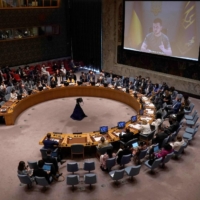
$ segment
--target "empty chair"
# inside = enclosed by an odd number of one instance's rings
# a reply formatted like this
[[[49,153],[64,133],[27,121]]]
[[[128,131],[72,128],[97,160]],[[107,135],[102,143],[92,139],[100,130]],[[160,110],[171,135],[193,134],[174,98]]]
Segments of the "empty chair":
[[[145,158],[146,155],[148,151],[148,149],[144,149],[146,150],[141,150],[138,157],[136,159],[136,163],[139,164],[140,164],[141,160],[144,158]]]
[[[39,185],[45,187],[49,185],[49,184],[45,177],[41,177],[35,176],[35,180],[38,186]],[[50,183],[52,181],[52,177],[50,177]]]
[[[119,180],[123,178],[124,176],[124,169],[120,170],[117,170],[109,172],[110,177],[117,182]]]
[[[83,160],[84,158],[84,146],[80,144],[75,144],[71,145],[71,157],[73,160],[73,155],[76,154],[82,154],[83,156]]]
[[[109,172],[114,165],[115,167],[116,162],[116,158],[110,158],[106,160],[106,167]]]
[[[184,109],[185,114],[187,114],[191,113],[194,107],[194,104],[192,103],[190,103],[189,108],[189,110]]]
[[[87,174],[85,175],[84,176],[84,180],[85,184],[89,184],[91,188],[91,185],[96,183],[97,181],[96,174]]]
[[[134,166],[126,167],[125,170],[126,174],[131,177],[132,180],[134,175],[135,176],[139,174],[141,167],[141,165],[136,165],[138,166]]]
[[[164,166],[168,161],[169,163],[169,161],[172,157],[174,154],[174,152],[167,154],[161,163],[163,168]]]
[[[196,127],[193,133],[190,133],[186,132],[183,134],[183,138],[189,141],[191,141],[197,132],[198,131],[198,127]]]
[[[193,120],[186,120],[186,124],[191,127],[194,126],[199,118],[199,117],[200,116],[196,115]]]
[[[111,77],[107,77],[106,79],[108,84],[111,84],[112,78]]]
[[[195,116],[197,113],[196,109],[192,114],[193,115],[189,115],[185,114],[184,117],[186,120],[193,120]]]
[[[32,182],[29,176],[28,175],[24,175],[18,174],[18,177],[20,181],[22,184],[26,184],[28,187],[29,189],[32,185]]]
[[[75,172],[79,170],[78,165],[78,163],[74,162],[72,163],[67,163],[67,170],[68,172],[72,172],[74,175],[74,171]]]
[[[121,159],[120,165],[124,167],[124,165],[129,163],[131,160],[131,154],[127,154],[129,155],[123,155]]]
[[[77,175],[67,175],[66,183],[67,185],[71,185],[72,187],[73,189],[75,184],[76,185],[79,184],[79,176]]]
[[[29,161],[27,162],[30,169],[38,169],[38,166],[37,161]]]
[[[196,128],[199,128],[199,124],[200,126],[199,122],[198,124],[196,124],[194,128],[191,128],[187,127],[185,131],[186,132],[191,134],[194,133]]]
[[[150,170],[151,168],[151,172],[153,172],[154,169],[158,167],[159,167],[160,164],[162,160],[162,157],[157,159],[152,163],[154,164],[150,165],[149,164],[149,160],[146,161],[145,164]]]
[[[95,165],[94,161],[86,161],[85,163],[84,161],[83,168],[85,171],[89,171],[90,174],[90,171],[95,170]]]

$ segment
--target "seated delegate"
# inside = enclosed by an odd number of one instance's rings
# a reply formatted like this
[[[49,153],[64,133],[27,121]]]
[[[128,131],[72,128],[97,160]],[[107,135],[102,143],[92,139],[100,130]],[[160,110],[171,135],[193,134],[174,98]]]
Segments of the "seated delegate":
[[[56,158],[51,156],[52,150],[50,149],[48,149],[46,153],[47,153],[47,157],[44,159],[43,159],[45,163],[52,163],[53,165],[52,173],[54,176],[56,180],[60,175],[61,177],[62,173],[59,173],[58,163],[56,159]]]
[[[99,148],[105,147],[110,145],[111,144],[107,142],[109,141],[105,140],[105,138],[106,137],[102,136],[99,142],[98,147]]]
[[[48,133],[45,140],[43,142],[45,150],[46,149],[51,149],[52,151],[56,149],[54,148],[58,148],[57,153],[57,158],[58,162],[60,162],[62,164],[67,161],[63,160],[62,161],[62,156],[59,147],[58,149],[59,143],[59,142],[52,140],[51,139],[51,135],[52,134]]]
[[[44,177],[45,177],[45,178],[50,185],[52,181],[51,176],[51,171],[44,171],[43,169],[44,161],[43,160],[39,160],[38,163],[38,169],[35,169],[33,173],[33,176]]]
[[[32,179],[30,180],[34,181],[34,177],[32,177],[33,173],[33,170],[31,169],[29,169],[28,165],[26,166],[24,161],[20,161],[18,167],[17,173],[21,175],[27,175]]]
[[[127,127],[125,131],[125,134],[120,133],[119,137],[121,141],[124,141],[122,142],[126,143],[132,139],[134,138],[134,136],[133,132],[130,131],[130,127]]]
[[[100,158],[100,167],[102,171],[106,171],[107,170],[106,165],[106,163],[107,159],[111,158],[115,158],[116,156],[116,154],[111,151],[113,150],[109,149],[108,149],[105,154],[101,155]]]
[[[172,142],[170,142],[170,144],[174,150],[175,151],[179,151],[180,147],[183,145],[184,145],[185,142],[183,138],[181,137],[183,136],[178,135],[176,141]]]

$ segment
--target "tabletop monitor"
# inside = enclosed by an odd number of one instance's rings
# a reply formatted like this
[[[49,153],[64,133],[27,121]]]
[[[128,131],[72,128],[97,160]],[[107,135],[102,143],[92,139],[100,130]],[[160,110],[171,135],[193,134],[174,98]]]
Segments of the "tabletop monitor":
[[[131,118],[131,123],[137,122],[137,115],[133,116]]]
[[[130,94],[129,93],[129,88],[126,88],[126,93]]]
[[[118,129],[122,129],[125,128],[125,123],[126,125],[125,121],[121,121],[120,123],[119,121],[117,127],[118,125]]]
[[[108,126],[101,126],[100,129],[100,134],[106,134],[108,131]]]
[[[17,100],[21,100],[22,98],[22,94],[18,94],[17,96]]]
[[[145,110],[141,109],[139,111],[139,115],[143,115],[144,111]]]

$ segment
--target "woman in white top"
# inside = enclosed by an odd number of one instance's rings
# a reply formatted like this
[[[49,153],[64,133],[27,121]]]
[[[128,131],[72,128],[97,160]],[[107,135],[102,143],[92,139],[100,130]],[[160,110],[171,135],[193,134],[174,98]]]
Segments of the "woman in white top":
[[[12,100],[16,100],[17,98],[17,92],[16,94],[15,90],[12,90],[10,94],[11,101]]]
[[[150,134],[151,132],[150,124],[145,120],[142,121],[141,129],[140,130],[142,134]]]
[[[155,126],[155,133],[159,132],[158,131],[158,128],[161,124],[162,120],[160,119],[156,119],[155,121],[150,124],[154,126]]]
[[[179,135],[178,134],[177,139],[175,142],[171,142],[170,144],[174,150],[175,151],[179,151],[180,147],[183,145],[184,145],[185,142],[183,138],[181,138],[183,137]]]
[[[41,73],[42,75],[46,75],[50,76],[49,72],[47,71],[45,66],[44,64],[41,68]]]

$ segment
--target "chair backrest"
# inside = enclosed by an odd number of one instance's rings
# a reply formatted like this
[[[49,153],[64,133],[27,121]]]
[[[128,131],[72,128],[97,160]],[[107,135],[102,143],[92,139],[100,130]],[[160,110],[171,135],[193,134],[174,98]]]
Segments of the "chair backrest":
[[[124,169],[120,170],[117,170],[115,171],[113,176],[113,180],[119,180],[123,178],[124,174]]]
[[[98,151],[100,155],[102,155],[106,153],[108,149],[113,149],[113,148],[112,144],[108,144],[110,145],[104,147],[98,148]]]
[[[18,174],[18,177],[21,183],[24,184],[31,185],[32,183],[32,182],[29,176],[28,175],[24,175]]]
[[[135,141],[136,143],[138,139],[136,138],[134,138],[130,140],[126,143],[126,146],[132,146],[132,145]]]
[[[80,144],[75,144],[71,145],[71,152],[74,153],[79,153],[84,152],[84,146]]]
[[[162,148],[167,142],[168,144],[169,137],[169,136],[165,138],[162,143]]]
[[[162,156],[161,158],[156,159],[153,163],[151,167],[152,170],[158,167],[160,164],[162,160]]]
[[[152,132],[148,135],[148,139],[149,141],[152,140],[155,132],[155,130],[151,131]]]
[[[95,162],[93,161],[85,161],[84,164],[83,169],[87,171],[95,170]]]
[[[46,179],[45,177],[39,177],[35,176],[35,180],[38,185],[45,186],[49,185],[49,184]]]
[[[181,128],[181,127],[180,125],[176,132],[176,136],[178,134]]]
[[[43,159],[47,158],[47,154],[46,153],[47,149],[41,148],[43,149],[40,149],[41,154],[42,158]]]
[[[112,167],[115,166],[116,162],[116,159],[114,158],[110,158],[106,160],[106,166],[108,170],[111,170]]]
[[[129,176],[134,176],[138,174],[139,174],[141,167],[141,165],[136,165],[138,166],[132,166],[130,171]]]
[[[191,113],[194,107],[194,104],[192,102],[189,107],[190,107],[190,111]]]
[[[194,124],[196,124],[196,123],[199,118],[199,116],[197,114],[194,119]]]
[[[123,163],[123,165],[129,163],[131,160],[131,154],[127,154],[129,155],[123,155],[121,159],[121,164],[120,162],[121,166]]]
[[[67,171],[70,172],[74,172],[78,171],[78,164],[75,162],[71,163],[67,163]]]
[[[161,162],[164,164],[168,162],[169,162],[169,161],[172,157],[174,154],[174,152],[171,153],[166,155],[163,161]]]
[[[192,116],[192,119],[194,119],[194,118],[197,113],[196,109],[191,116]]]
[[[67,177],[66,181],[67,185],[77,185],[79,182],[79,176],[77,175],[67,175]]]
[[[176,135],[177,131],[174,131],[171,135],[170,141],[173,141],[175,138],[177,134]]]
[[[29,161],[27,162],[30,169],[38,169],[38,166],[37,161]]]
[[[138,159],[142,159],[146,156],[148,149],[146,149],[141,151],[140,152],[138,158]]]

